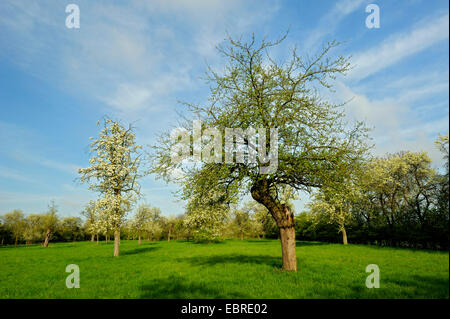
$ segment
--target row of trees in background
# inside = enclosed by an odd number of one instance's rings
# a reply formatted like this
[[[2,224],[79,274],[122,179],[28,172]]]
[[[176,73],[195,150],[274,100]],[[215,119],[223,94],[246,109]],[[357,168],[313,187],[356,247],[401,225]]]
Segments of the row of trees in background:
[[[352,171],[337,189],[322,188],[316,194],[309,206],[309,212],[297,216],[297,238],[308,240],[340,241],[338,232],[342,233],[342,240],[345,245],[348,236],[351,242],[396,246],[449,249],[449,178],[448,155],[448,136],[440,136],[436,142],[444,157],[445,165],[441,173],[432,168],[429,156],[425,153],[402,152],[371,160],[360,165],[358,169]]]
[[[263,238],[267,237],[276,238],[277,234],[277,228],[266,209],[255,202],[244,205],[243,209],[235,210],[216,227],[200,227],[193,225],[193,218],[184,214],[177,216],[163,216],[160,209],[146,204],[141,204],[131,218],[123,221],[120,229],[121,239],[134,240],[140,245],[142,241],[175,240],[191,240],[199,242],[210,242],[232,237],[241,239],[252,238]],[[15,210],[0,216],[0,240],[2,245],[37,244],[48,245],[48,241],[55,242],[82,241],[89,240],[95,243],[102,241],[108,242],[114,235],[114,226],[102,220],[105,216],[95,212],[95,202],[89,202],[81,213],[84,218],[78,217],[58,217],[56,205],[52,202],[49,206],[48,211],[43,214],[30,214],[26,216],[21,210]]]
[[[121,227],[121,239],[136,240],[138,245],[144,241],[175,240],[191,240],[199,242],[208,242],[222,240],[226,238],[234,238],[239,239],[277,237],[277,229],[275,224],[271,223],[270,228],[265,229],[263,224],[258,218],[270,220],[263,214],[256,216],[249,212],[238,210],[233,213],[218,229],[217,233],[190,228],[188,220],[185,215],[174,217],[166,217],[161,215],[161,211],[157,208],[153,208],[143,205],[138,210],[134,218],[125,221]],[[52,216],[52,225],[49,227],[48,214],[31,214],[26,217],[20,209],[1,215],[0,232],[1,245],[40,244],[45,245],[48,227],[51,229],[48,241],[55,242],[84,241],[89,240],[95,243],[102,241],[108,242],[114,234],[113,229],[104,229],[100,231],[94,231],[90,224],[79,217],[66,217],[61,219],[56,216]]]
[[[345,171],[335,170],[340,179],[336,184],[330,183],[314,192],[313,200],[308,204],[308,211],[295,216],[296,239],[358,243],[438,249],[448,249],[449,245],[449,141],[448,136],[440,136],[436,142],[443,155],[445,165],[440,173],[432,168],[429,156],[423,152],[403,152],[345,166]],[[279,238],[278,226],[265,206],[253,201],[238,205],[211,204],[198,205],[200,200],[211,201],[218,193],[212,188],[202,199],[190,200],[186,207],[186,214],[175,217],[165,217],[159,208],[142,203],[131,218],[121,220],[119,232],[121,238],[137,240],[139,245],[143,240],[175,240],[215,241],[227,238]],[[84,218],[76,217],[58,218],[58,207],[51,201],[45,214],[30,214],[26,216],[20,209],[4,214],[0,219],[0,236],[2,245],[42,243],[46,248],[50,240],[55,241],[104,240],[108,242],[117,230],[115,221],[97,201],[90,201],[81,213]],[[295,199],[288,187],[280,195],[290,210],[295,211],[290,199]]]
[[[308,206],[308,210],[295,216],[296,238],[300,240],[315,240],[333,242],[356,243],[438,249],[449,249],[449,192],[448,137],[440,137],[437,142],[444,155],[445,162],[444,173],[440,173],[431,168],[431,159],[424,153],[404,152],[370,160],[351,174],[352,178],[335,190],[324,188],[317,192]],[[175,217],[165,217],[159,208],[144,204],[139,205],[133,216],[122,223],[120,229],[121,239],[136,240],[139,245],[142,241],[169,240],[193,240],[199,242],[209,242],[222,240],[226,238],[249,239],[279,238],[278,227],[266,208],[255,201],[250,201],[238,207],[237,205],[218,207],[216,213],[206,213],[202,211],[202,206],[193,207],[188,204],[186,214]],[[107,242],[114,233],[114,226],[103,219],[106,215],[97,213],[95,202],[89,202],[83,211],[84,221],[79,217],[58,218],[56,205],[52,201],[45,214],[31,214],[25,217],[22,211],[18,210],[5,214],[0,219],[1,244],[43,243],[44,247],[49,240],[56,241],[103,240]],[[293,204],[288,200],[286,204],[293,210]]]
[[[58,208],[52,201],[46,213],[42,214],[30,214],[25,216],[23,212],[17,209],[0,216],[0,239],[2,245],[12,244],[16,245],[26,243],[24,244],[42,243],[44,247],[48,246],[50,240],[59,241],[69,241],[84,240],[83,220],[79,217],[67,217],[60,219],[57,214]]]
[[[449,249],[449,168],[448,164],[449,140],[448,136],[438,136],[436,143],[443,155],[444,165],[441,171],[434,169],[430,157],[424,152],[401,152],[380,158],[371,158],[346,163],[335,168],[333,180],[326,183],[315,191],[306,211],[295,216],[295,230],[297,239],[349,243],[356,243],[436,249]],[[239,208],[215,203],[214,198],[220,195],[215,189],[210,189],[199,198],[191,197],[187,206],[185,224],[189,226],[192,237],[197,240],[217,240],[221,238],[279,238],[278,227],[266,207],[254,201],[245,204]],[[283,188],[279,194],[283,204],[293,211],[292,199],[296,199],[291,188]]]

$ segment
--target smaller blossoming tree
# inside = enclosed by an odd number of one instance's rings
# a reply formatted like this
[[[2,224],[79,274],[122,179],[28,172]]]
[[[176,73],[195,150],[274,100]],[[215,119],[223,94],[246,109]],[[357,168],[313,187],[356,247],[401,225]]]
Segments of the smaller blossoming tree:
[[[139,169],[142,159],[142,146],[136,144],[135,139],[135,134],[131,125],[127,128],[117,121],[105,117],[103,124],[103,129],[101,130],[98,138],[93,140],[90,145],[90,149],[92,156],[88,162],[92,165],[86,168],[79,169],[80,178],[81,182],[89,184],[89,189],[98,192],[100,196],[96,203],[97,212],[102,218],[97,219],[99,223],[98,229],[111,227],[114,232],[114,256],[119,256],[120,236],[120,227],[123,223],[125,214],[130,210],[133,204],[140,196],[140,186],[137,180],[144,175]],[[100,121],[96,124],[100,125]]]

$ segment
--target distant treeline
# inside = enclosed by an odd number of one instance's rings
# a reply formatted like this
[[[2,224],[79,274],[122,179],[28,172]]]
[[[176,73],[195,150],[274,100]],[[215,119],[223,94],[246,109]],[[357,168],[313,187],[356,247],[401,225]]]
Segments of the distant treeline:
[[[342,242],[342,233],[345,233],[345,239],[351,243],[431,249],[449,249],[449,187],[448,144],[446,144],[444,173],[440,173],[430,167],[431,161],[425,153],[416,153],[404,152],[371,160],[352,185],[353,191],[357,190],[357,196],[339,195],[337,203],[332,197],[335,193],[329,195],[321,189],[308,206],[309,210],[296,215],[295,220],[296,238],[300,240],[335,242]],[[200,222],[191,215],[185,214],[174,217],[164,217],[159,208],[143,204],[121,225],[120,234],[122,239],[149,240],[181,240],[214,241],[229,238],[245,239],[250,238],[279,238],[279,229],[265,207],[253,201],[238,207],[230,207],[221,220]],[[59,218],[57,206],[52,202],[45,214],[30,214],[26,216],[21,210],[15,210],[0,217],[0,245],[29,244],[55,242],[90,240],[94,241],[107,240],[113,237],[113,228],[98,215],[94,214],[95,208],[90,202],[81,214],[86,218],[74,217]]]
[[[341,236],[337,232],[343,227],[350,243],[357,243],[432,249],[449,249],[449,178],[448,155],[448,136],[441,145],[445,160],[444,173],[440,173],[431,167],[431,159],[424,153],[401,152],[382,158],[376,158],[367,163],[352,186],[358,196],[347,196],[347,200],[342,205],[348,214],[339,213],[335,214],[334,223],[330,223],[330,214],[325,211],[324,204],[330,197],[322,192],[309,206],[309,214],[300,214],[296,219],[297,239],[337,242],[341,240]]]

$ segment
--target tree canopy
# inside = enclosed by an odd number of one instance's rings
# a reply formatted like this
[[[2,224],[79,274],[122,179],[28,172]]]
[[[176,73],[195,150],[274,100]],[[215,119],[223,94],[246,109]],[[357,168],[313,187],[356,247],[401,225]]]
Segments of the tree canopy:
[[[264,39],[258,42],[253,35],[249,42],[228,38],[225,44],[216,48],[227,62],[222,74],[209,67],[207,79],[210,86],[210,98],[205,105],[186,104],[189,116],[183,118],[183,128],[188,129],[192,119],[201,120],[202,127],[209,136],[208,128],[215,128],[222,132],[228,129],[240,129],[248,134],[239,134],[231,151],[236,161],[221,163],[208,161],[198,165],[189,165],[171,160],[171,150],[178,141],[173,141],[168,134],[163,134],[154,149],[152,172],[167,180],[175,180],[182,184],[184,198],[214,201],[224,203],[233,202],[244,193],[250,193],[253,198],[268,209],[280,229],[283,249],[283,267],[288,270],[296,270],[295,243],[293,236],[294,218],[288,206],[283,203],[280,194],[283,188],[289,187],[297,191],[319,187],[335,178],[334,173],[337,167],[356,161],[363,156],[368,148],[365,143],[368,131],[361,122],[351,126],[346,120],[342,105],[328,102],[320,94],[322,89],[331,88],[331,82],[339,74],[344,74],[349,68],[349,60],[341,56],[334,58],[330,57],[330,52],[338,43],[331,42],[314,58],[300,58],[294,48],[288,61],[279,62],[271,57],[270,50],[281,43],[284,38],[271,42]],[[267,161],[260,158],[253,162],[251,157],[255,149],[267,151],[270,155],[276,146],[275,156],[269,160],[276,161],[276,170],[260,171]],[[264,128],[256,134],[257,143],[248,133],[251,128]],[[270,131],[270,137],[278,140],[276,145],[265,141],[265,131]],[[182,178],[173,177],[175,169],[183,172]],[[244,162],[236,159],[244,148]],[[218,194],[214,197],[208,196],[212,188]],[[196,145],[207,147],[207,139]],[[223,155],[224,150],[213,149],[215,154],[220,151]]]

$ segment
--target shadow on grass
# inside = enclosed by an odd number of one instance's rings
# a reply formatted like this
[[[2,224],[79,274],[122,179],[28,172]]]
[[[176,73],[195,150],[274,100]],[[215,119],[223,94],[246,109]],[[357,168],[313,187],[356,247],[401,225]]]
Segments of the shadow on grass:
[[[390,278],[386,280],[389,282],[406,287],[417,287],[418,289],[425,290],[427,294],[434,295],[439,291],[446,291],[446,298],[448,298],[449,288],[449,277],[444,278],[436,276],[430,275],[413,275],[408,277],[398,278]]]
[[[152,245],[156,245],[160,242],[158,241],[142,241],[141,244],[138,244],[137,241],[128,241],[127,243],[133,244],[134,242],[137,246],[138,247]]]
[[[180,259],[180,262],[187,262],[195,266],[213,266],[219,264],[259,264],[266,265],[277,268],[281,268],[281,257],[276,257],[264,255],[253,256],[245,255],[230,254],[228,255],[206,256],[197,257],[193,257]]]
[[[273,242],[273,240],[267,239],[246,239],[245,242],[248,243],[266,244],[269,244]]]
[[[208,245],[225,244],[226,242],[226,240],[220,241],[197,241],[192,240],[188,241],[180,241],[178,242],[183,242],[188,244],[199,245]]]
[[[296,241],[296,247],[313,246],[330,245],[330,243],[325,242],[307,241]]]
[[[120,253],[123,255],[134,255],[138,254],[145,253],[159,249],[161,248],[159,247],[152,247],[154,246],[147,247],[143,246],[145,247],[141,247],[130,250],[127,250]]]
[[[296,247],[309,246],[328,245],[330,245],[331,244],[326,242],[310,241],[296,241]],[[275,241],[279,241],[278,242],[280,241],[276,239],[259,239],[261,240],[255,239],[248,239],[244,242],[254,244],[252,243],[259,244],[271,244]]]
[[[178,275],[172,275],[167,278],[157,279],[141,286],[141,298],[177,299],[206,298],[220,299],[223,298],[245,298],[242,294],[226,291],[216,288],[211,284],[200,282],[190,282]]]
[[[56,245],[54,244],[56,243],[49,243],[48,248],[59,249],[71,248],[76,247],[80,247],[75,244],[70,243],[63,243]],[[42,244],[41,246],[43,247]]]
[[[407,294],[410,294],[409,298],[449,298],[449,282],[448,277],[444,279],[440,277],[427,275],[413,275],[400,278],[390,278],[380,279],[380,289],[370,289],[366,287],[365,282],[363,282],[359,285],[355,285],[351,286],[356,298],[366,298],[369,296],[379,298],[405,298]],[[392,284],[399,286],[406,290],[396,296],[394,289],[398,290],[402,288],[393,288]],[[387,291],[382,289],[387,286],[391,288]]]

